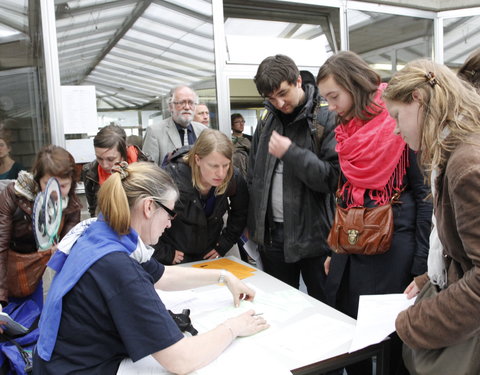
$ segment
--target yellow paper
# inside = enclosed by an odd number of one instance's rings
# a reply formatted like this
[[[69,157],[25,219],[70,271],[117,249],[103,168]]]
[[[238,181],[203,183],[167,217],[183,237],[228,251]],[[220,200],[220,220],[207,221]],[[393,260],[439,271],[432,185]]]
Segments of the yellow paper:
[[[207,269],[224,269],[230,272],[240,279],[244,279],[248,277],[252,276],[256,269],[236,262],[225,258],[215,260],[206,262],[193,265],[191,266],[193,267]]]

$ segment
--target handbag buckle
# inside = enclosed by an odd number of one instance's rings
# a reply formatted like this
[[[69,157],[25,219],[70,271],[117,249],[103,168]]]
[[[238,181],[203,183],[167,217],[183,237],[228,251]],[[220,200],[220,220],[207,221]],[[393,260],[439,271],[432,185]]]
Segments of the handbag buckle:
[[[347,231],[348,235],[348,241],[351,245],[355,245],[357,243],[359,235],[359,231],[354,229],[351,229]]]

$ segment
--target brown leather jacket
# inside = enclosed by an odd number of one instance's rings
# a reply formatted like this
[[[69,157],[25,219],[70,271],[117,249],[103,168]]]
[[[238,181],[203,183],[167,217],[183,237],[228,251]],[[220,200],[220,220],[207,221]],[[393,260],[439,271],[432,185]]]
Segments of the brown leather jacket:
[[[16,182],[11,182],[0,194],[0,301],[3,305],[8,302],[7,269],[8,249],[23,253],[28,253],[37,251],[37,247],[32,227],[32,213],[34,202],[26,197],[16,194],[14,186]],[[69,197],[68,206],[63,210],[64,222],[60,237],[61,238],[74,226],[80,221],[81,205],[75,194]]]
[[[435,297],[423,300],[398,315],[396,322],[396,329],[399,336],[409,347],[416,348],[435,349],[453,345],[480,333],[480,227],[479,223],[480,205],[480,136],[472,136],[468,141],[457,146],[450,155],[445,169],[436,180],[435,212],[439,237],[442,243],[448,276],[448,286]]]

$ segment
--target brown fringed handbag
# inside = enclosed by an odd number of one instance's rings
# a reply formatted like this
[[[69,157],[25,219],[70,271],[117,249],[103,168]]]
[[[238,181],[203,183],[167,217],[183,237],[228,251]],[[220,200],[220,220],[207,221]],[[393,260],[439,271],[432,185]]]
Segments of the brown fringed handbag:
[[[34,292],[41,280],[47,264],[54,250],[37,251],[30,253],[20,253],[10,249],[8,250],[7,273],[8,292],[10,297],[25,297],[30,295]]]
[[[334,221],[327,239],[327,243],[333,251],[339,254],[348,254],[375,255],[385,253],[390,248],[393,235],[393,218],[392,203],[397,202],[402,191],[395,193],[390,202],[386,205],[369,208],[363,207],[342,208],[339,203],[341,201],[340,192],[340,180],[336,195],[337,201]]]

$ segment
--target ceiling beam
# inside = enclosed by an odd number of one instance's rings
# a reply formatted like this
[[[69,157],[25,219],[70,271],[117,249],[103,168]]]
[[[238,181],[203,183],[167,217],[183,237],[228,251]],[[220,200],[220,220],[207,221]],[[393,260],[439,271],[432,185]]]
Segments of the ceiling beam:
[[[107,23],[113,21],[119,21],[120,19],[119,15],[113,15],[115,16],[103,17],[105,18],[91,19],[87,20],[87,21],[75,23],[73,25],[69,22],[65,23],[65,25],[63,26],[56,26],[57,34],[67,31],[71,31],[72,27],[76,29],[79,29],[85,27],[93,26],[97,26],[98,24]]]
[[[68,2],[59,3],[56,9],[56,20],[60,20],[66,18],[70,18],[82,14],[86,14],[97,13],[103,10],[121,7],[121,6],[134,5],[139,1],[133,0],[114,0],[112,1],[106,2],[84,7],[72,8],[69,7]]]
[[[146,84],[150,84],[154,81],[155,89],[162,88],[166,90],[171,89],[172,82],[166,82],[161,75],[157,74],[158,75],[153,75],[141,74],[140,72],[130,71],[126,69],[117,68],[111,67],[105,67],[103,63],[102,66],[98,66],[95,71],[96,72],[98,71],[105,74],[122,73],[128,76],[127,80],[131,81],[133,79],[129,77],[134,75],[136,82],[143,82]],[[126,79],[125,77],[122,79]]]
[[[182,67],[177,60],[164,58],[159,59],[160,61],[153,62],[151,59],[142,59],[137,56],[133,57],[127,54],[122,53],[116,50],[111,52],[112,56],[116,56],[124,59],[132,61],[141,62],[141,64],[145,64],[172,72],[175,72],[181,75],[203,77],[203,75],[195,74],[195,72],[202,72],[208,74],[214,74],[213,67],[211,70],[199,69],[194,67],[190,70],[179,69],[179,66]],[[165,61],[165,62],[169,62],[172,64],[167,64],[161,63]],[[143,52],[138,50],[137,53],[141,54]],[[129,50],[132,52],[132,49]]]
[[[295,23],[290,23],[292,24],[288,24],[285,28],[278,36],[280,38],[284,38],[288,39],[292,37],[300,28],[302,25],[303,24]]]
[[[211,64],[214,65],[214,58],[210,59],[202,57],[201,53],[194,55],[180,51],[172,49],[168,47],[162,47],[157,44],[148,42],[144,40],[140,40],[126,35],[123,39],[139,45],[142,45],[157,49],[159,51],[158,55],[161,55],[161,53],[166,52],[172,53],[183,57]],[[203,45],[201,48],[202,52],[204,51]],[[199,47],[197,44],[196,48],[199,49]]]
[[[24,34],[28,34],[28,27],[24,24],[19,23],[14,21],[10,18],[9,17],[5,17],[4,14],[0,14],[0,23],[11,28]],[[25,21],[27,21],[27,17],[25,15]]]
[[[116,33],[113,39],[109,41],[109,42],[103,50],[91,65],[85,74],[84,78],[88,76],[103,59],[115,46],[118,42],[129,30],[137,20],[145,11],[151,4],[153,0],[144,0],[139,2],[132,13],[125,21],[120,29]]]
[[[61,47],[60,45],[65,42],[68,42],[74,40],[80,40],[83,38],[87,36],[96,36],[100,33],[108,33],[113,32],[113,31],[118,29],[118,26],[114,26],[112,25],[110,26],[92,30],[86,32],[82,30],[78,30],[74,33],[68,33],[64,36],[58,37],[57,40],[58,45]],[[106,39],[105,36],[104,39]]]
[[[311,40],[324,34],[323,30],[322,30],[321,26],[317,26],[296,36],[295,39],[310,40]]]
[[[153,30],[148,29],[141,27],[137,25],[134,25],[132,29],[132,30],[147,34],[148,35],[159,38],[188,47],[193,48],[199,48],[198,44],[182,40],[180,40],[177,38],[172,37],[168,35],[159,33]],[[202,46],[202,49],[213,53],[214,51],[213,44],[212,42],[212,46]]]
[[[190,9],[176,4],[173,4],[167,1],[158,0],[154,0],[153,3],[162,7],[170,9],[183,15],[189,16],[190,17],[195,18],[206,23],[212,23],[212,15],[207,15],[201,14]]]
[[[161,26],[166,26],[182,31],[186,33],[193,34],[207,39],[211,39],[213,34],[213,30],[212,28],[212,33],[204,33],[187,26],[184,26],[180,24],[159,19],[147,14],[145,14],[142,18],[149,20],[158,24]]]
[[[136,72],[136,74],[142,74],[149,77],[153,76],[156,77],[161,77],[162,82],[170,83],[173,87],[178,81],[178,80],[170,77],[167,75],[157,70],[151,69],[147,67],[142,67],[141,72]],[[116,61],[112,59],[107,56],[102,62],[102,66],[107,64],[107,67],[110,67],[121,70],[120,66],[124,68],[126,67],[131,69],[133,71],[139,71],[139,66],[134,64],[123,61],[122,62]]]

